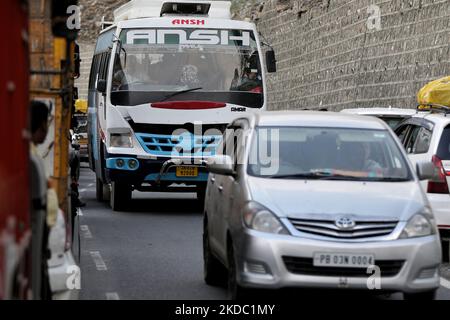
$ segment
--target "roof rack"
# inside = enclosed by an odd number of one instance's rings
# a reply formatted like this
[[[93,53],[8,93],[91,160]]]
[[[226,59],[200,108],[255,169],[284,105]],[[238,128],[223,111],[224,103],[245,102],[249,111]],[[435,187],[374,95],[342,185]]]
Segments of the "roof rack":
[[[430,104],[428,105],[418,105],[417,107],[417,111],[420,112],[440,113],[446,114],[444,115],[450,114],[450,107],[448,106],[436,104]]]

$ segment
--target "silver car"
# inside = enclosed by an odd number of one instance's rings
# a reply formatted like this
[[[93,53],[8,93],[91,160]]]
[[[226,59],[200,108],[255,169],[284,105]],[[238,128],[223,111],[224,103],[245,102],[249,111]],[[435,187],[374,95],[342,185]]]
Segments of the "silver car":
[[[435,221],[428,201],[419,183],[419,179],[428,179],[434,175],[432,163],[419,163],[413,169],[400,143],[386,123],[375,118],[336,113],[310,112],[267,112],[234,121],[227,129],[218,156],[208,159],[209,176],[204,213],[204,276],[207,283],[213,285],[228,282],[230,298],[244,297],[249,288],[279,289],[284,287],[370,289],[404,293],[405,298],[433,299],[439,284],[438,268],[441,261],[441,249]]]

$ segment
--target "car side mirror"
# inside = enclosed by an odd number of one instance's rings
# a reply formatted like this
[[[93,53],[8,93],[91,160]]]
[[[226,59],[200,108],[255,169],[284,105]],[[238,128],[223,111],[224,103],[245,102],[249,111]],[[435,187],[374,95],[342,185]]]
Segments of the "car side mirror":
[[[436,169],[435,165],[431,162],[420,162],[416,164],[416,169],[419,180],[431,180],[436,178]]]
[[[234,165],[233,161],[231,157],[227,155],[220,155],[222,156],[217,156],[211,157],[207,159],[207,170],[212,173],[229,176],[231,176],[235,175],[235,172],[233,167]]]
[[[266,62],[267,72],[270,73],[274,73],[277,71],[276,60],[275,52],[274,50],[270,50],[266,52]]]
[[[102,79],[99,79],[97,83],[97,91],[98,91],[103,94],[106,94],[107,88],[107,84],[106,80]]]

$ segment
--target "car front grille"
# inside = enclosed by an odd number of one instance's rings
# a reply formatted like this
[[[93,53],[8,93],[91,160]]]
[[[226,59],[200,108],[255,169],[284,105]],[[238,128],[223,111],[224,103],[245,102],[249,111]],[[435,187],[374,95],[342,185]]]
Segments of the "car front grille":
[[[324,220],[302,219],[288,219],[298,231],[305,233],[340,239],[356,239],[376,237],[388,235],[392,233],[398,224],[398,221],[390,220],[366,221],[359,220],[355,221],[355,225],[353,228],[346,230],[341,229],[337,227],[334,220]]]
[[[289,272],[296,274],[316,276],[343,277],[361,277],[368,278],[371,274],[367,272],[367,268],[358,268],[328,267],[323,267],[313,266],[313,258],[306,258],[283,256],[283,260],[286,267]],[[379,260],[375,261],[375,265],[379,267],[381,272],[381,277],[394,277],[399,273],[404,264],[404,260]]]
[[[142,133],[136,133],[136,136],[141,145],[147,153],[155,154],[155,155],[172,157],[175,156],[212,156],[216,154],[218,146],[221,141],[222,137],[217,135],[213,136],[196,136],[188,133],[180,135],[166,135]]]

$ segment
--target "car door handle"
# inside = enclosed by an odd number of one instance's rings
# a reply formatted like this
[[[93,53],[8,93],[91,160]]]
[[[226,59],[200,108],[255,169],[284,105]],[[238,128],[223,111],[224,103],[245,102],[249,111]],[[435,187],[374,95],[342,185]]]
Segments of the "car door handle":
[[[223,192],[223,186],[219,186],[218,188],[219,192]]]

